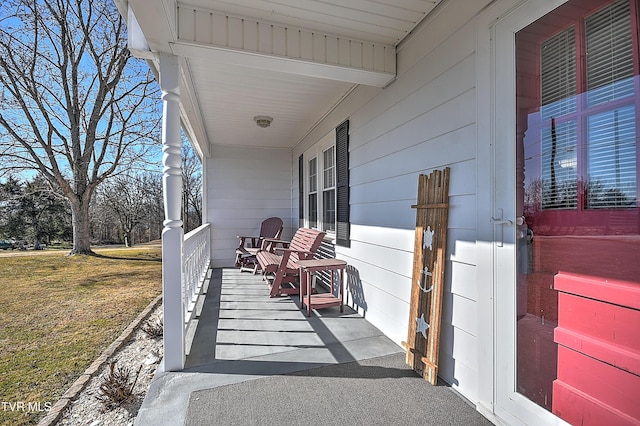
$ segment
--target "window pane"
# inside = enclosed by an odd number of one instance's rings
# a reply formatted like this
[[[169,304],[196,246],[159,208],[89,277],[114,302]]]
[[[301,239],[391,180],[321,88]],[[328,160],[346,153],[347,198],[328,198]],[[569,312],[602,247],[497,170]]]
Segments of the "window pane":
[[[314,158],[309,161],[309,192],[313,192],[317,191],[317,158]]]
[[[542,118],[547,119],[576,111],[576,76],[575,31],[572,27],[545,41],[541,47],[541,64],[542,74],[541,78]]]
[[[577,207],[577,154],[576,150],[577,136],[576,121],[570,121],[556,125],[552,119],[552,126],[542,129],[542,209],[564,209]]]
[[[323,188],[329,188],[335,186],[335,166],[334,151],[334,147],[332,147],[323,152]]]
[[[588,143],[588,197],[587,208],[634,207],[636,200],[636,151],[635,110],[634,105],[629,106],[598,114],[588,117],[587,131]]]
[[[587,72],[587,104],[591,106],[619,99],[633,95],[634,87],[633,79],[634,71],[634,63],[632,51],[632,34],[630,30],[630,15],[629,4],[628,0],[622,0],[585,19],[586,40],[587,52],[586,56]]]
[[[332,190],[323,191],[323,231],[335,232],[336,211],[335,206],[335,189],[330,189]]]
[[[314,194],[309,194],[309,217],[308,215],[309,227],[312,228],[317,227],[317,215],[318,211],[317,200],[317,193],[312,193]]]

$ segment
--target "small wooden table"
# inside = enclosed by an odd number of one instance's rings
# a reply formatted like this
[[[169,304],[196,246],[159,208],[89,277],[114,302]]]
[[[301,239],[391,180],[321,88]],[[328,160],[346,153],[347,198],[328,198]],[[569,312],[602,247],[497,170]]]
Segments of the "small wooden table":
[[[301,307],[307,305],[307,316],[311,316],[311,310],[335,306],[340,306],[340,312],[343,312],[344,273],[347,262],[339,259],[313,259],[311,260],[301,260],[297,262],[300,270],[300,293]],[[311,273],[321,271],[331,271],[331,288],[329,293],[318,294],[312,295],[311,284],[312,286]],[[339,296],[336,297],[333,292],[334,274],[339,270],[340,272],[340,279]]]

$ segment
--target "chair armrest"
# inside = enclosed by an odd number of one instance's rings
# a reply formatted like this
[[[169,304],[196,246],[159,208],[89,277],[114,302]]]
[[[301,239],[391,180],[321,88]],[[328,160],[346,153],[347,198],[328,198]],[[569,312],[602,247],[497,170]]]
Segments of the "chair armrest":
[[[276,243],[287,244],[287,245],[291,243],[289,240],[284,240],[272,238],[266,238],[263,240],[268,241],[274,243]]]
[[[257,236],[238,236],[236,237],[240,240],[238,248],[241,248],[245,246],[246,242],[247,239],[251,239],[251,247],[257,247],[259,241],[261,237]]]
[[[277,239],[273,238],[264,238],[261,244],[260,251],[268,251],[273,253],[276,250],[280,250],[285,248],[290,245],[290,241]],[[277,247],[278,244],[281,244],[281,247]]]
[[[282,252],[281,259],[281,265],[285,265],[288,263],[290,256],[294,253],[298,253],[298,260],[306,260],[311,257],[312,257],[314,253],[306,250],[302,250],[286,248],[282,248],[277,250]]]

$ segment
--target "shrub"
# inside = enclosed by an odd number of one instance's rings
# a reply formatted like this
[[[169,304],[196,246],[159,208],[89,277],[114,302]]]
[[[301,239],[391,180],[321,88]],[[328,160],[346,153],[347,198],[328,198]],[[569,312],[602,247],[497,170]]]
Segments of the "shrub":
[[[163,336],[163,322],[161,318],[156,318],[152,320],[151,319],[147,320],[145,324],[142,326],[142,330],[151,338],[159,338]]]
[[[137,370],[131,384],[131,370],[125,367],[116,367],[116,360],[110,364],[110,371],[99,388],[100,393],[96,398],[102,402],[107,410],[111,410],[115,408],[132,402],[134,398],[133,390],[137,381],[142,365]]]

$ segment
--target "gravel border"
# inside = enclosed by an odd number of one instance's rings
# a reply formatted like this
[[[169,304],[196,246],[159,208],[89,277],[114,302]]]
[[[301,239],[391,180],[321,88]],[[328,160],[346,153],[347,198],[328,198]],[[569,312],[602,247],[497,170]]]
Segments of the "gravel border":
[[[133,321],[109,347],[105,349],[102,353],[85,371],[51,408],[47,415],[38,422],[37,426],[53,426],[59,421],[64,412],[74,399],[76,399],[90,381],[102,367],[106,364],[108,359],[111,357],[128,342],[133,334],[140,325],[158,306],[162,300],[162,295],[155,298]]]

